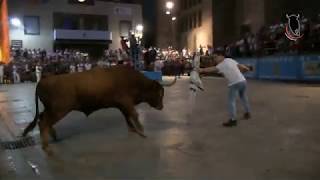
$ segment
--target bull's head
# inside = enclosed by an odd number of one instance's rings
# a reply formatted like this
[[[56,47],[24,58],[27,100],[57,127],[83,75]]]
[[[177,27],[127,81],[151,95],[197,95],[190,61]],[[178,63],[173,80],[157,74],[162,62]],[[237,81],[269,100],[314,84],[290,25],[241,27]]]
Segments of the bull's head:
[[[171,82],[166,83],[162,81],[162,82],[155,81],[153,80],[148,87],[148,88],[145,99],[146,101],[150,106],[159,110],[161,110],[163,109],[163,105],[164,89],[163,87],[166,86],[172,86],[176,83],[177,79],[175,76],[175,79]]]
[[[156,81],[152,81],[146,93],[146,101],[150,106],[159,110],[161,110],[163,109],[163,105],[164,89],[160,83]]]

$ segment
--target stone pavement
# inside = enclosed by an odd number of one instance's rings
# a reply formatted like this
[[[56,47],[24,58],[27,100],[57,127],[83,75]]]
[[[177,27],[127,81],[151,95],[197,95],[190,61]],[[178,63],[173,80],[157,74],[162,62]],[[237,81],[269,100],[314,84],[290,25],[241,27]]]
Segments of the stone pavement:
[[[17,150],[0,150],[0,179],[128,179],[168,179],[187,180],[191,179],[256,180],[318,180],[320,176],[320,123],[319,118],[320,86],[253,81],[249,81],[249,96],[253,112],[253,117],[250,121],[240,120],[237,128],[225,129],[220,124],[227,119],[227,88],[224,80],[217,78],[205,78],[204,83],[206,90],[198,94],[195,112],[192,117],[188,116],[188,85],[187,78],[182,78],[174,87],[166,88],[165,97],[165,107],[163,111],[157,111],[144,104],[138,106],[141,121],[144,125],[148,138],[144,139],[134,134],[128,133],[124,119],[118,110],[114,109],[101,110],[93,114],[88,118],[78,112],[72,112],[55,126],[59,137],[62,141],[50,144],[55,152],[55,157],[47,157],[41,150],[40,145]],[[0,130],[1,140],[9,140],[16,139],[28,122],[32,120],[35,112],[34,97],[34,84],[20,84],[0,87]],[[39,141],[38,130],[34,130],[33,135]],[[239,116],[243,112],[239,104]],[[32,168],[29,163],[37,166]],[[40,174],[35,173],[38,169]]]

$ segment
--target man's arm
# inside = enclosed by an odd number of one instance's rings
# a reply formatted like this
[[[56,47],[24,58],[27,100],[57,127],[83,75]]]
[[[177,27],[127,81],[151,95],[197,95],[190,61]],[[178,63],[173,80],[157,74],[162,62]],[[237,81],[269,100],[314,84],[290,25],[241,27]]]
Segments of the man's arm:
[[[238,64],[238,67],[241,72],[244,73],[252,70],[252,68],[251,67],[247,67],[247,66],[242,64]]]
[[[214,66],[206,68],[201,68],[199,69],[199,73],[217,73],[220,71]]]

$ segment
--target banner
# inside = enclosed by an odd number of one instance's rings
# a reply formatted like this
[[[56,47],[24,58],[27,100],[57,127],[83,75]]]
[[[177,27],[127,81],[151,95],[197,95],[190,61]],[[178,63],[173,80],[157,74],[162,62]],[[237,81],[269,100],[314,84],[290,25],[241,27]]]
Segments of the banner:
[[[304,62],[304,74],[307,76],[320,76],[320,62],[314,61],[306,61],[308,62]]]
[[[0,21],[0,61],[6,63],[8,63],[10,57],[9,40],[9,30],[8,15],[7,4],[7,0],[1,0],[1,5],[0,10],[1,8]]]

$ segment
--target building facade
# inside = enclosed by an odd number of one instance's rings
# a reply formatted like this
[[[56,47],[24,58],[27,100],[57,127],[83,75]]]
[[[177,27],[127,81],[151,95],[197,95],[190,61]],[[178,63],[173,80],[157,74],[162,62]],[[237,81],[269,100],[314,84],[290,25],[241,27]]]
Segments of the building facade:
[[[212,0],[181,0],[179,6],[179,11],[177,25],[176,23],[177,35],[178,35],[177,40],[180,48],[186,48],[192,51],[194,51],[201,47],[213,46],[213,31],[212,26],[213,28],[212,13],[213,13],[212,8]]]
[[[181,3],[179,7],[178,34],[180,34],[180,38],[178,40],[179,47],[181,48],[185,47],[190,50],[194,51],[200,48],[200,46],[205,48],[208,46],[223,46],[231,42],[240,37],[241,33],[244,28],[248,28],[255,33],[264,23],[264,2],[260,0],[180,0]]]
[[[22,48],[45,48],[48,52],[58,48],[66,48],[70,47],[82,49],[102,49],[108,47],[115,49],[120,47],[120,36],[129,36],[130,33],[138,33],[135,28],[137,25],[142,24],[142,8],[140,4],[127,3],[100,0],[87,0],[81,3],[77,0],[10,0],[8,3],[8,11],[10,22],[10,38],[11,46],[22,46]],[[16,24],[11,21],[19,19],[22,25]]]
[[[176,0],[171,1],[175,3],[175,16],[177,16],[177,20],[173,23],[175,31],[173,33],[170,24],[170,19],[173,15],[169,16],[165,16],[164,7],[165,3],[171,0],[158,0],[158,6],[157,45],[161,47],[166,47],[170,44],[172,44],[179,49],[186,48],[192,51],[197,50],[200,46],[205,47],[208,45],[212,45],[214,47],[223,46],[235,41],[242,37],[244,33],[249,31],[253,33],[257,33],[261,27],[281,22],[286,22],[286,14],[300,14],[300,15],[308,18],[320,16],[318,14],[319,0],[308,0],[308,2],[296,0]]]

